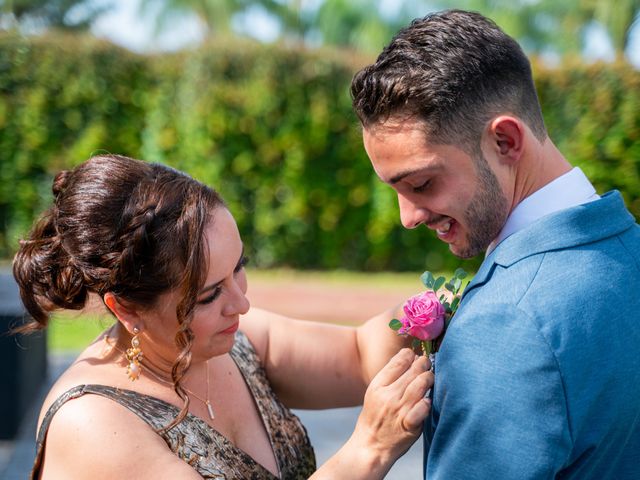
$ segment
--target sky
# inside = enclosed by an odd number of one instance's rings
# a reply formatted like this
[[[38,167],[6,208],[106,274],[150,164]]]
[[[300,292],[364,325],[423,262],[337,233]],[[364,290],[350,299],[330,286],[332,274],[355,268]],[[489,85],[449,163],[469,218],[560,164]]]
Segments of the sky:
[[[92,27],[92,31],[96,36],[108,39],[114,43],[137,52],[171,51],[198,44],[204,35],[196,17],[187,15],[172,17],[171,28],[159,34],[155,32],[154,12],[150,11],[142,16],[140,12],[140,0],[115,0],[115,7],[109,12],[100,17]],[[274,20],[256,9],[237,19],[237,27],[250,32],[257,40],[268,41],[274,40],[278,34],[278,27]],[[592,27],[587,35],[584,55],[587,60],[612,60],[614,51],[609,44],[604,30]],[[629,60],[636,68],[640,68],[640,28],[635,28],[632,32],[629,53]],[[382,3],[383,9],[386,4],[392,5],[393,1],[389,0]]]
[[[91,28],[93,34],[99,37],[108,39],[112,42],[137,52],[160,51],[169,51],[196,44],[202,39],[202,31],[198,23],[194,18],[187,16],[181,17],[177,16],[172,21],[172,28],[160,35],[156,35],[152,11],[146,15],[140,15],[140,0],[116,0],[114,8],[98,18]]]

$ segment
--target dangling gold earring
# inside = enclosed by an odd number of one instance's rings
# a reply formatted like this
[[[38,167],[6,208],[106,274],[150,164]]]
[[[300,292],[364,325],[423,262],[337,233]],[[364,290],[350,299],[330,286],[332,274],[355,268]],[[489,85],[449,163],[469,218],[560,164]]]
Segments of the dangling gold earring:
[[[140,342],[138,336],[140,332],[138,328],[134,326],[133,332],[133,336],[131,340],[131,348],[127,349],[126,356],[129,361],[129,365],[127,367],[127,374],[130,380],[134,381],[139,378],[142,371],[141,361],[144,356],[140,347]]]

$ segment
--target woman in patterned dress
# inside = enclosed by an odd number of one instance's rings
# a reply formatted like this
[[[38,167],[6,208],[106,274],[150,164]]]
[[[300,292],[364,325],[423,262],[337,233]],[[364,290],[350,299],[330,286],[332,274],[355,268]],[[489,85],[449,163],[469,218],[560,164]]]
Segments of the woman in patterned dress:
[[[224,479],[383,478],[392,464],[416,439],[430,407],[423,397],[433,381],[425,358],[416,358],[409,349],[400,350],[403,342],[386,328],[391,312],[375,317],[361,327],[351,328],[299,321],[248,308],[244,249],[233,217],[215,191],[184,174],[167,167],[115,155],[99,155],[70,171],[58,173],[53,186],[55,202],[36,224],[14,258],[14,272],[24,304],[33,319],[21,331],[45,328],[52,310],[83,308],[91,297],[100,298],[116,319],[113,326],[86,348],[52,388],[43,405],[32,478],[50,479],[117,478]],[[303,426],[288,408],[328,408],[361,404],[365,403],[353,435],[334,457],[315,472],[315,457]]]

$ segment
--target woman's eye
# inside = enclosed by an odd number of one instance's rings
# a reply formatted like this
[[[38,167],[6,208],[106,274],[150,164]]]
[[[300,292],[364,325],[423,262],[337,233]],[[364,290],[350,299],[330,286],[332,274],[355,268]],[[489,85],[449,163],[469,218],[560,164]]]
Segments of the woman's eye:
[[[237,273],[244,268],[247,263],[248,263],[249,259],[247,256],[242,256],[242,257],[238,263],[234,270],[234,273]]]
[[[221,287],[217,287],[213,292],[212,294],[198,301],[198,304],[209,304],[213,302],[214,300],[218,298],[222,290],[222,288]]]
[[[415,193],[420,193],[424,191],[429,186],[430,182],[430,180],[428,180],[423,183],[423,184],[416,186],[412,187],[412,191]]]

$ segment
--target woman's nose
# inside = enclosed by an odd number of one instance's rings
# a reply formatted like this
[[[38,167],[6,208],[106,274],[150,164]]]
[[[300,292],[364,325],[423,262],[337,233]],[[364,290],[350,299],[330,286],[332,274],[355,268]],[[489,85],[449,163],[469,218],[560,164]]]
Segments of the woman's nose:
[[[223,314],[229,316],[238,314],[241,315],[247,313],[250,307],[250,303],[245,294],[246,290],[238,281],[234,281],[231,290],[231,294],[223,310]]]

